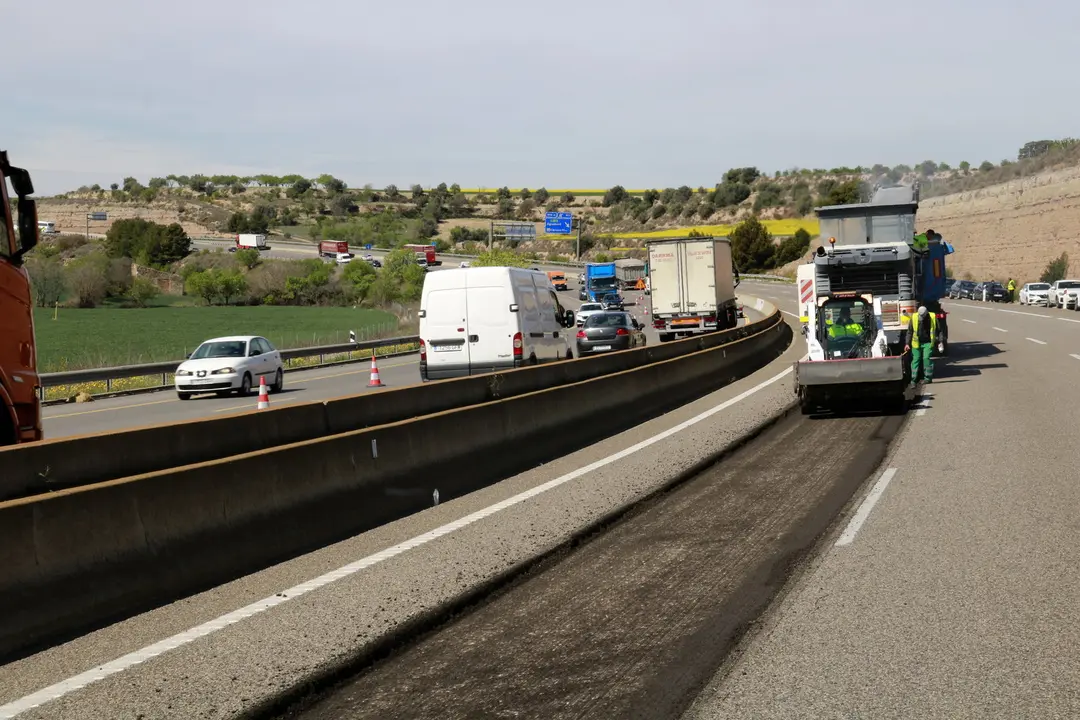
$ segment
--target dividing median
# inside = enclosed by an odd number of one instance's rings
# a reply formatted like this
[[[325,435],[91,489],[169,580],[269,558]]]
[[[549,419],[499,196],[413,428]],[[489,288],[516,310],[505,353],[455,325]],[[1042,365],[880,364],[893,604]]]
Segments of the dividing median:
[[[793,334],[776,309],[766,319],[739,330],[608,356],[399,390],[401,403],[389,401],[390,392],[308,405],[309,419],[324,436],[0,504],[0,614],[0,655],[9,655],[226,581],[429,507],[435,490],[443,500],[459,496],[605,437],[715,390],[768,364],[787,349]],[[265,421],[270,412],[226,419],[253,424],[243,442],[278,441],[296,430],[285,420]],[[417,393],[447,392],[440,402],[467,401],[471,392],[484,399],[464,406],[427,412],[415,418],[386,421],[387,415],[425,411]],[[300,408],[283,408],[281,418],[305,419]],[[58,442],[118,442],[105,435]],[[157,436],[156,442],[176,441],[176,425],[171,436]]]

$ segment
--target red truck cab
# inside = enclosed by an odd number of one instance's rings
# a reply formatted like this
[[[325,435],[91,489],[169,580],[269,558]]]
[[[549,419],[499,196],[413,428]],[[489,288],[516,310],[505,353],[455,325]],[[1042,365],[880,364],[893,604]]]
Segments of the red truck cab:
[[[41,440],[43,436],[39,392],[40,388],[34,332],[33,307],[29,278],[23,262],[24,255],[38,243],[36,203],[28,197],[34,191],[28,171],[10,166],[6,151],[0,151],[0,198],[4,210],[0,228],[0,446]],[[9,179],[16,194],[17,215],[12,212],[8,189]]]

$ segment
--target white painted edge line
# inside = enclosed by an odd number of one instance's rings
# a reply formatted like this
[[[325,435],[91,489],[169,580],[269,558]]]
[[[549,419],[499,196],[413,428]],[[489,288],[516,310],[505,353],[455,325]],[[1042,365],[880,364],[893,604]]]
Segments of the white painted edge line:
[[[52,700],[58,699],[112,675],[122,672],[164,653],[187,644],[295,598],[339,580],[470,525],[633,454],[699,423],[755,394],[792,373],[789,368],[730,399],[670,428],[634,445],[483,509],[303,583],[116,659],[98,667],[57,683],[0,707],[0,719],[7,720]]]
[[[897,468],[888,468],[883,473],[860,505],[855,514],[835,544],[835,546],[846,546],[851,544],[859,530],[868,518],[873,508],[897,472]]]
[[[972,324],[977,324],[977,322],[976,321],[964,318],[962,318],[962,321]]]
[[[1026,337],[1027,340],[1040,345],[1045,345],[1048,344],[1044,341],[1029,337]]]
[[[781,310],[781,312],[795,318],[800,318],[800,317],[797,313],[793,313],[785,310]]]
[[[1070,358],[1071,357],[1075,359],[1080,360],[1080,354],[1070,354]]]
[[[1051,318],[1052,316],[1042,314],[1019,311],[1002,309],[996,309],[999,311],[1005,313],[1035,317],[1047,319]]]
[[[1008,331],[1002,328],[1001,328],[995,326],[991,329],[1004,333],[1007,333]]]
[[[1061,321],[1069,322],[1074,323],[1080,323],[1080,320],[1068,318],[1058,317],[1057,319]]]

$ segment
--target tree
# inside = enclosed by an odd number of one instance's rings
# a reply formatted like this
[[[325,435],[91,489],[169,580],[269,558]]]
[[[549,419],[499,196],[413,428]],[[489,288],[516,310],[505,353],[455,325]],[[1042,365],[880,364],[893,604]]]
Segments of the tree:
[[[239,265],[249,270],[255,268],[261,261],[261,256],[258,250],[251,248],[245,248],[237,251],[234,256]]]
[[[966,160],[960,162],[958,167],[963,173],[967,174],[970,169],[970,163]]]
[[[517,218],[522,221],[534,220],[533,216],[536,208],[536,204],[534,200],[530,198],[522,201],[517,211]]]
[[[28,257],[26,264],[36,305],[40,307],[48,307],[52,306],[60,301],[67,289],[67,284],[62,263],[56,258]]]
[[[185,282],[185,293],[202,298],[209,306],[221,293],[220,276],[216,268],[192,273]]]
[[[543,187],[537,190],[533,198],[538,206],[542,206],[548,203],[550,195],[546,188]]]
[[[575,196],[571,192],[567,191],[562,195],[561,200],[564,205],[569,205],[575,202]]]
[[[104,242],[106,253],[111,257],[118,258],[123,257],[130,258],[141,264],[164,266],[187,257],[192,251],[191,241],[179,223],[173,223],[168,226],[137,218],[115,221],[108,231]]]
[[[925,177],[932,175],[938,170],[938,165],[935,161],[927,160],[920,163],[919,168],[920,173]]]
[[[86,308],[96,307],[107,295],[109,287],[109,258],[101,253],[93,253],[72,261],[66,268],[67,285],[74,296],[79,307]]]
[[[1040,278],[1040,282],[1048,283],[1052,283],[1065,278],[1068,272],[1069,266],[1069,258],[1067,252],[1063,252],[1059,257],[1049,262]]]
[[[301,177],[296,179],[291,185],[287,193],[290,198],[298,198],[312,189],[313,185],[310,180]]]
[[[117,191],[119,188],[119,184],[117,183],[112,183],[109,188],[113,191]]]
[[[751,217],[736,226],[730,236],[733,258],[737,266],[745,271],[771,268],[775,248],[772,237],[765,226],[755,217]]]
[[[496,248],[492,250],[482,253],[470,263],[474,267],[496,266],[499,267],[528,267],[531,261],[519,254],[509,250],[501,249]]]
[[[218,290],[225,304],[228,305],[231,300],[236,298],[247,291],[248,285],[247,279],[236,270],[228,270],[220,273],[218,277]]]
[[[438,234],[438,222],[434,219],[430,217],[425,217],[421,219],[416,231],[418,238],[425,239],[433,237]]]
[[[1018,152],[1017,159],[1021,160],[1034,158],[1045,154],[1052,149],[1054,142],[1050,140],[1041,140],[1039,141],[1032,141],[1025,144]]]
[[[389,201],[398,201],[401,197],[401,193],[396,185],[390,184],[385,189],[385,193]]]
[[[819,199],[816,205],[820,206],[841,205],[861,202],[862,190],[859,180],[850,180],[841,182],[831,179],[827,179],[818,184]]]
[[[979,167],[980,172],[987,172],[994,169],[994,164],[987,160],[982,162]]]
[[[660,194],[656,189],[648,189],[641,196],[644,203],[649,206],[654,205],[659,200]]]
[[[524,200],[528,200],[532,198],[532,192],[527,188],[522,188],[519,194],[520,199],[524,201]]]
[[[511,193],[508,187],[504,186],[496,190],[496,198],[500,200],[511,199]]]
[[[799,259],[808,252],[810,246],[811,238],[810,233],[803,228],[798,228],[793,236],[783,240],[778,248],[776,248],[772,265],[775,267],[779,267]]]
[[[734,168],[727,171],[724,176],[723,181],[726,184],[737,184],[752,185],[760,176],[760,171],[755,167],[746,167],[744,168]]]
[[[372,265],[366,262],[352,262],[345,266],[343,273],[343,278],[352,296],[359,305],[368,300],[373,286],[377,278],[376,270]]]
[[[141,308],[146,307],[147,303],[156,297],[160,294],[160,289],[155,283],[144,277],[135,277],[131,285],[126,294],[136,306]]]
[[[603,207],[610,207],[622,203],[630,196],[622,185],[616,185],[605,192],[602,203]]]

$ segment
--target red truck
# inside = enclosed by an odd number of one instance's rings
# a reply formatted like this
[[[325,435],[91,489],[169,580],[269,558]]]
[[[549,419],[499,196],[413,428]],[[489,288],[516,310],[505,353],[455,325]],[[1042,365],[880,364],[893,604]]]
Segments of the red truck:
[[[403,246],[406,249],[414,252],[417,260],[425,260],[428,266],[441,265],[441,261],[437,260],[435,249],[433,245],[408,244]]]
[[[0,230],[0,446],[41,440],[43,436],[39,396],[40,380],[37,370],[32,298],[29,277],[23,263],[24,255],[38,243],[38,232],[36,202],[28,197],[34,192],[30,174],[24,169],[11,166],[6,151],[0,151],[0,197],[2,201],[3,215]],[[13,212],[8,191],[9,179],[16,194],[17,218]]]
[[[349,246],[347,241],[320,241],[319,246],[319,255],[325,257],[335,257],[340,253],[349,254]]]

